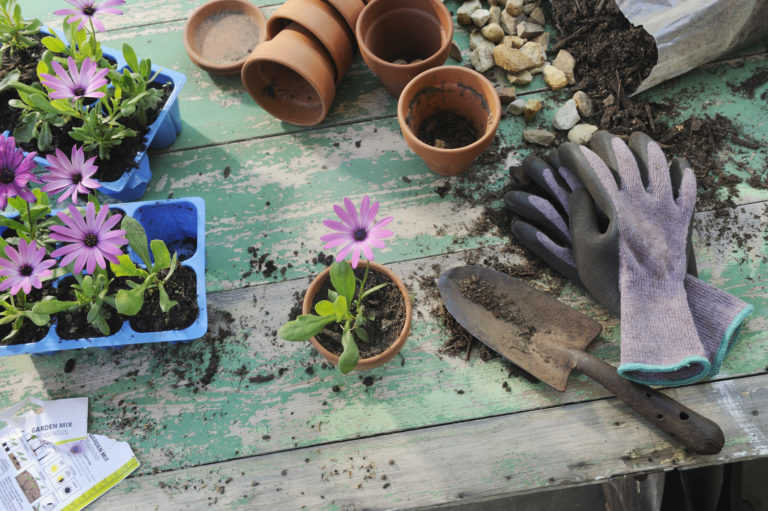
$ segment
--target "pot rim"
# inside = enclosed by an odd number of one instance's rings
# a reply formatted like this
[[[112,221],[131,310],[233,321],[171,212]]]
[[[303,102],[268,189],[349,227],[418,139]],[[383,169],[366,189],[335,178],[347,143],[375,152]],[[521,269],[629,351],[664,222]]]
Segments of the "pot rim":
[[[221,11],[230,10],[247,14],[255,23],[258,28],[259,34],[257,46],[266,40],[266,18],[258,7],[246,0],[210,0],[197,8],[190,14],[185,25],[183,41],[188,55],[194,64],[213,74],[237,74],[250,55],[247,55],[241,59],[227,64],[219,64],[205,59],[197,50],[192,41],[193,34],[198,31],[193,32],[190,28],[193,22],[200,18],[196,26],[196,30],[204,20]],[[210,13],[204,14],[209,9]],[[215,8],[220,5],[220,9]]]
[[[441,21],[440,26],[448,29],[447,36],[437,51],[422,61],[403,64],[395,64],[380,58],[368,48],[361,32],[361,21],[370,9],[372,12],[372,7],[387,0],[369,0],[359,15],[355,27],[355,35],[360,51],[377,64],[383,66],[390,66],[396,69],[408,69],[426,65],[431,65],[434,61],[439,60],[441,55],[445,52],[453,41],[454,29],[450,13],[443,3],[437,0],[428,0],[439,9],[444,10],[448,15],[449,24],[446,27]]]
[[[499,112],[486,127],[485,133],[474,142],[470,144],[456,148],[439,148],[423,142],[414,132],[406,121],[406,97],[411,90],[417,88],[422,80],[429,75],[442,73],[449,71],[464,73],[470,76],[474,75],[487,83],[493,91],[493,86],[487,78],[477,71],[461,66],[439,66],[425,71],[413,78],[403,89],[398,99],[397,115],[401,126],[407,133],[412,142],[422,149],[433,151],[437,154],[458,154],[480,146],[494,137],[501,119],[501,104],[498,94],[494,91],[492,95],[482,94],[489,104],[489,118],[494,111]]]
[[[410,328],[412,320],[412,305],[408,291],[399,277],[387,267],[373,261],[361,260],[361,264],[369,264],[371,269],[387,276],[398,288],[404,300],[406,312],[403,327],[399,335],[391,345],[382,352],[372,357],[360,358],[354,370],[365,370],[380,366],[393,358],[402,348],[410,333]],[[310,314],[312,310],[313,300],[322,285],[329,276],[330,268],[329,266],[314,278],[307,289],[302,304],[302,314]],[[339,356],[325,349],[314,336],[309,339],[316,350],[337,367]]]

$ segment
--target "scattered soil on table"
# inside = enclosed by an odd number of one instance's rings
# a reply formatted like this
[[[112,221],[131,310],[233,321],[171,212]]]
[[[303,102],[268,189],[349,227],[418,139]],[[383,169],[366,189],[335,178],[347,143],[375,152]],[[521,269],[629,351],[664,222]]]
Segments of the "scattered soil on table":
[[[37,342],[46,336],[50,328],[50,324],[45,326],[39,327],[25,317],[21,329],[13,338],[6,341],[2,341],[12,330],[12,324],[0,325],[0,345],[13,345]],[[52,281],[46,281],[40,290],[33,288],[28,298],[28,301],[37,301],[51,292]]]
[[[731,84],[730,87],[733,92],[738,93],[750,98],[755,98],[756,89],[768,83],[768,68],[763,68],[756,71],[751,77],[736,85]],[[765,99],[764,94],[761,98]]]
[[[269,257],[271,253],[260,253],[258,247],[254,246],[250,246],[247,250],[250,256],[249,265],[249,269],[241,274],[241,278],[245,279],[256,273],[261,273],[264,278],[277,278],[280,276],[284,276],[289,268],[293,267],[292,262],[282,267],[278,267],[274,260]]]
[[[453,149],[463,147],[471,144],[478,139],[476,131],[472,123],[464,117],[450,111],[438,111],[427,118],[421,123],[418,133],[418,138],[425,143],[438,148],[449,149]]]
[[[62,312],[56,315],[57,322],[56,331],[60,338],[67,340],[104,337],[104,335],[87,320],[88,309],[84,308],[79,308],[74,310]],[[63,301],[75,300],[75,293],[71,286],[76,283],[74,277],[68,276],[59,282],[56,289],[56,298]],[[119,330],[124,320],[118,313],[106,305],[107,321],[110,331],[110,336]],[[110,286],[110,293],[114,293],[119,289],[128,289],[123,280],[115,279]]]
[[[0,55],[0,82],[12,70],[16,70],[20,72],[19,81],[28,85],[37,81],[36,66],[45,49],[41,43],[11,55],[8,47]],[[8,106],[8,101],[12,99],[19,99],[15,89],[12,87],[0,93],[0,133],[6,130],[12,130],[16,124],[19,117],[20,110]],[[42,35],[36,35],[32,37],[38,40],[42,40]]]
[[[390,284],[368,296],[364,302],[366,313],[375,315],[373,319],[369,319],[364,327],[369,336],[369,340],[365,342],[355,337],[360,354],[360,358],[370,358],[383,352],[397,339],[401,332],[405,322],[405,303],[402,295],[397,287],[388,278],[385,274],[370,270],[366,285],[366,289],[385,283]],[[337,323],[333,323],[320,334],[316,336],[317,341],[331,352],[338,355],[342,354],[343,348],[341,342],[342,329]],[[329,277],[316,295],[313,305],[321,300],[328,299],[328,291],[331,285]],[[361,265],[354,271],[358,279],[363,279],[364,269]]]
[[[156,288],[148,290],[145,294],[144,304],[138,314],[130,319],[130,324],[133,329],[139,332],[146,332],[181,329],[188,327],[197,319],[199,312],[197,304],[196,277],[194,270],[185,266],[179,266],[174,272],[169,281],[165,283],[165,288],[170,299],[179,302],[167,313],[162,313],[159,304],[159,293]],[[167,272],[163,271],[160,275],[162,279]]]

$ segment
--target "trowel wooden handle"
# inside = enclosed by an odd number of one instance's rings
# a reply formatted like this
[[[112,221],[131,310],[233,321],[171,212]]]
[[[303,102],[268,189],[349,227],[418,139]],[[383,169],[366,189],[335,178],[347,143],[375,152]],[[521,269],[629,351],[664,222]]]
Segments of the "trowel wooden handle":
[[[632,382],[623,378],[617,373],[616,368],[585,352],[572,350],[571,354],[575,362],[575,368],[597,381],[646,419],[697,454],[717,454],[724,446],[724,434],[717,424],[665,395],[649,387]]]

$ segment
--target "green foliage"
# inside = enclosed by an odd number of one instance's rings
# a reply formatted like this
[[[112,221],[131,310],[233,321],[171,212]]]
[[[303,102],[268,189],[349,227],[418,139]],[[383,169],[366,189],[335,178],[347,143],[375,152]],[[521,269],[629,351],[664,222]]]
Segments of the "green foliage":
[[[134,130],[127,128],[119,123],[110,120],[102,115],[99,108],[95,107],[89,109],[83,118],[83,125],[74,128],[68,133],[71,138],[82,143],[86,152],[97,150],[100,160],[106,160],[110,159],[110,153],[113,148],[121,144],[124,139],[136,136],[137,134]]]
[[[333,263],[329,271],[332,288],[328,292],[328,300],[320,300],[315,305],[315,314],[300,315],[296,320],[287,322],[277,331],[280,337],[289,341],[305,341],[318,334],[328,325],[335,322],[341,326],[343,350],[339,358],[339,369],[344,375],[354,369],[359,361],[359,350],[355,338],[367,343],[370,337],[364,326],[369,319],[365,312],[364,299],[388,284],[381,284],[366,290],[365,286],[368,274],[367,267],[363,279],[358,281],[350,264],[345,261]]]
[[[141,282],[128,281],[129,289],[119,290],[115,298],[115,304],[119,313],[129,316],[134,316],[141,310],[147,291],[153,288],[157,289],[161,311],[166,313],[178,304],[175,300],[171,300],[165,288],[166,284],[178,266],[178,258],[177,253],[171,254],[163,240],[153,240],[148,245],[146,233],[139,222],[127,216],[122,219],[121,227],[124,231],[131,247],[145,265],[146,269],[138,267],[127,254],[118,256],[118,264],[111,263],[111,269],[117,277],[137,277]]]
[[[36,19],[30,20],[24,20],[22,16],[21,6],[16,3],[16,0],[0,0],[0,52],[7,50],[12,54],[38,44],[35,36],[42,25],[40,21]]]
[[[14,230],[16,235],[5,239],[4,241],[17,246],[19,238],[29,242],[34,240],[48,249],[52,249],[54,242],[49,236],[51,226],[60,222],[57,217],[51,215],[51,206],[48,195],[39,188],[35,188],[31,191],[35,197],[35,202],[30,204],[18,196],[8,198],[8,206],[17,212],[18,216],[14,218],[0,215],[0,225]]]
[[[2,339],[3,343],[9,341],[17,335],[23,326],[25,320],[29,320],[37,326],[44,326],[50,323],[50,314],[43,312],[34,310],[33,304],[27,302],[26,298],[23,292],[19,292],[16,299],[8,293],[0,295],[0,325],[12,324],[11,332],[7,336]]]
[[[132,117],[142,126],[147,127],[150,122],[150,113],[161,106],[163,95],[162,90],[148,87],[157,77],[157,72],[153,75],[151,71],[151,59],[138,60],[134,51],[128,44],[123,44],[123,54],[128,66],[121,73],[111,70],[108,76],[115,88],[110,90],[109,94],[114,94],[119,90],[124,97],[135,99],[122,105],[122,117]]]
[[[53,144],[52,127],[61,128],[69,122],[70,115],[56,107],[56,103],[50,101],[47,94],[40,85],[31,86],[15,81],[9,84],[16,89],[19,99],[12,99],[8,101],[9,106],[22,110],[20,118],[12,133],[19,143],[26,143],[36,139],[37,148],[41,152],[53,152]]]
[[[111,63],[103,57],[102,49],[94,33],[90,33],[85,29],[78,29],[79,22],[69,23],[66,18],[62,25],[62,31],[67,39],[62,39],[56,34],[43,38],[42,43],[47,49],[43,57],[48,63],[53,59],[59,62],[66,68],[67,58],[72,57],[79,67],[86,58],[98,63],[100,67],[111,67]]]

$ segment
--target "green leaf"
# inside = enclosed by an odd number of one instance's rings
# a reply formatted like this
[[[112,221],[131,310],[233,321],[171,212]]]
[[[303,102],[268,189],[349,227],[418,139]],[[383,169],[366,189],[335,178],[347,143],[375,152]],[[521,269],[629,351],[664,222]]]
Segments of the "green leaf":
[[[81,290],[88,296],[91,297],[96,295],[96,290],[94,284],[93,279],[91,275],[86,275],[80,283]]]
[[[37,147],[40,152],[47,152],[51,147],[52,149],[53,137],[50,126],[46,121],[40,124],[40,129],[37,136]]]
[[[135,316],[141,309],[144,302],[144,296],[145,286],[141,285],[130,290],[119,290],[116,296],[115,303],[117,311],[121,314],[129,316]]]
[[[314,308],[316,313],[321,316],[335,315],[333,303],[327,300],[321,300],[315,304]]]
[[[334,312],[336,316],[336,321],[341,322],[346,319],[349,315],[348,307],[346,298],[340,294],[333,303]]]
[[[152,240],[150,244],[154,261],[154,265],[151,271],[157,272],[157,271],[170,268],[171,264],[171,258],[170,253],[164,241],[162,240]]]
[[[338,368],[342,374],[347,374],[355,368],[359,360],[359,351],[351,331],[349,330],[345,330],[342,336],[342,341],[343,351],[339,359]]]
[[[170,299],[162,283],[158,283],[159,299],[159,304],[160,308],[163,313],[167,313],[173,307],[178,304],[178,302]]]
[[[11,87],[12,82],[16,82],[20,76],[20,71],[10,71],[0,82],[0,92],[10,87]]]
[[[354,333],[358,338],[364,342],[369,342],[369,337],[367,332],[363,327],[359,326],[354,329]]]
[[[140,223],[132,217],[126,215],[121,222],[121,229],[125,230],[127,238],[131,247],[141,259],[143,261],[147,268],[152,268],[152,263],[150,257],[146,234]]]
[[[46,48],[55,53],[62,53],[66,50],[66,46],[64,42],[55,37],[47,36],[42,39],[41,42]]]
[[[335,301],[338,296],[339,296],[337,292],[332,289],[329,289],[328,292],[328,298],[331,302]]]
[[[117,257],[119,262],[118,264],[110,263],[110,266],[116,277],[146,276],[148,273],[137,267],[128,254],[123,254]]]
[[[27,229],[25,225],[15,220],[2,216],[0,216],[0,225],[14,230],[17,232],[23,232]]]
[[[36,325],[41,327],[47,325],[50,321],[50,315],[41,313],[37,313],[32,311],[23,311],[23,315],[29,319]]]
[[[383,283],[366,290],[361,296],[361,301],[371,294],[389,285],[389,283]]]
[[[124,57],[126,62],[133,72],[139,72],[139,63],[135,53],[132,47],[126,43],[124,43],[122,48]]]
[[[36,112],[30,115],[22,115],[21,119],[18,121],[16,126],[13,131],[13,135],[18,142],[26,143],[32,140],[34,136],[39,116]]]
[[[326,316],[304,315],[300,315],[296,320],[290,321],[282,326],[278,331],[278,335],[285,340],[290,341],[305,341],[321,332],[325,326],[335,321],[335,316],[331,315]]]
[[[353,269],[347,261],[340,262],[334,262],[331,267],[330,272],[331,281],[334,288],[339,294],[345,297],[348,304],[351,304],[354,297],[356,283]]]
[[[35,303],[32,309],[32,312],[42,314],[46,314],[50,315],[65,311],[76,307],[79,305],[77,301],[63,301],[52,298]]]
[[[99,315],[99,316],[95,317],[91,323],[104,335],[108,335],[111,333],[108,324],[106,320],[103,316]]]

